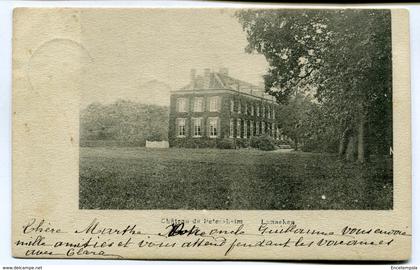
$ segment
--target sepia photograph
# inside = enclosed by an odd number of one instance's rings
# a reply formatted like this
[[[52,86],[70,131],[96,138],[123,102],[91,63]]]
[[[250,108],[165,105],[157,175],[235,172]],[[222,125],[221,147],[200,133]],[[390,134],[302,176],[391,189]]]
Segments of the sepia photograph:
[[[247,5],[202,7],[191,3],[191,7],[91,8],[14,8],[13,19],[12,166],[11,256],[17,258],[191,260],[353,260],[396,261],[409,260],[412,254],[411,181],[410,43],[408,11],[403,9],[318,6]]]
[[[127,13],[121,18],[118,12],[90,12],[82,15],[86,22],[93,13],[96,21],[82,26],[86,66],[82,75],[80,97],[79,209],[90,209],[277,210],[393,210],[393,152],[391,11],[383,9],[261,9],[165,10],[161,9]]]

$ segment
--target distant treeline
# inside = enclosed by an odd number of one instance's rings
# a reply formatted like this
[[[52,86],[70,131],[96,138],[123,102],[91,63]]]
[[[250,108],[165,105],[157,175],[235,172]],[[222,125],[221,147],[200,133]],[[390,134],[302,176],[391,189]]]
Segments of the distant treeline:
[[[80,120],[80,146],[97,146],[102,145],[107,146],[111,145],[116,146],[144,146],[146,141],[156,141],[167,140],[168,132],[168,107],[142,104],[124,100],[118,100],[117,102],[107,105],[96,103],[91,104],[81,111]]]

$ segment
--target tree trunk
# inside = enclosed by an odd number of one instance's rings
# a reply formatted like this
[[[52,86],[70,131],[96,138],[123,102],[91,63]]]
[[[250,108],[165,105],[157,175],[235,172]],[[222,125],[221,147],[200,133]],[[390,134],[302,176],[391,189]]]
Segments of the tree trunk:
[[[350,161],[354,161],[355,157],[356,145],[355,147],[356,139],[354,135],[350,136],[348,142],[346,152],[346,160]]]
[[[341,158],[344,154],[344,150],[345,140],[344,133],[340,139],[339,148],[338,153]]]
[[[361,163],[364,163],[365,161],[365,116],[362,112],[358,128],[357,150],[357,161]]]
[[[348,143],[349,135],[349,128],[346,128],[343,132],[341,137],[340,140],[339,146],[338,153],[340,157],[344,157],[346,151],[346,147]]]
[[[296,152],[298,149],[298,140],[295,136],[294,140],[295,148],[294,146]]]

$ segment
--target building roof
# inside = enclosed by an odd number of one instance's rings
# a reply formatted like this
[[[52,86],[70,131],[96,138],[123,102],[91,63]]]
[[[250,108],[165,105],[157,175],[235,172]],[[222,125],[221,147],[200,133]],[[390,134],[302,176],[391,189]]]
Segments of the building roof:
[[[232,77],[228,75],[226,71],[224,72],[213,72],[205,71],[204,75],[195,75],[195,70],[192,70],[191,74],[192,72],[190,83],[178,90],[173,92],[197,90],[195,91],[216,89],[221,90],[229,90],[242,93],[256,97],[261,98],[267,99],[273,101],[273,97],[265,93],[262,86],[257,86],[252,84]]]

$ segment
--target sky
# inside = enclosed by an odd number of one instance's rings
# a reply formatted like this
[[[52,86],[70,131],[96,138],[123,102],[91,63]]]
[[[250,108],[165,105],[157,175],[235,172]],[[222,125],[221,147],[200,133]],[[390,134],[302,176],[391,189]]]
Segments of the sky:
[[[260,82],[267,68],[267,63],[263,55],[245,53],[245,48],[247,44],[246,35],[238,21],[233,15],[233,10],[166,9],[132,10],[112,10],[84,10],[80,15],[81,36],[80,40],[91,59],[86,62],[82,73],[81,96],[81,106],[84,107],[93,102],[110,103],[118,99],[127,99],[150,104],[169,105],[169,90],[176,90],[186,85],[189,81],[191,68],[197,69],[197,75],[202,74],[205,67],[216,71],[222,67],[228,68],[231,76],[256,84]]]

